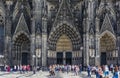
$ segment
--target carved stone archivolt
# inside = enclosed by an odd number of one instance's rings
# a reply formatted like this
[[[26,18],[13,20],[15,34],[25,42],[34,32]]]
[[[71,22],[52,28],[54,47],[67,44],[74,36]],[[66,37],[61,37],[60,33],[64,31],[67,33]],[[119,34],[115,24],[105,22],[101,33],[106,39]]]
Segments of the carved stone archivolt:
[[[105,52],[114,51],[115,49],[115,43],[116,45],[115,40],[109,33],[106,33],[101,37],[100,42],[100,48],[101,52]]]
[[[58,45],[57,43],[59,40],[60,39],[60,42],[61,40],[63,41],[64,37],[67,38],[65,40],[68,39],[68,42],[67,43],[69,42],[69,45],[72,45],[72,48],[70,49],[75,50],[75,49],[78,49],[79,50],[80,49],[80,45],[81,43],[80,42],[81,42],[81,38],[79,34],[77,34],[78,32],[75,31],[74,28],[72,28],[69,26],[65,24],[63,24],[56,29],[55,29],[55,31],[53,31],[53,33],[50,35],[50,37],[49,37],[49,49],[51,49],[52,50],[53,49],[54,50],[58,49],[56,48],[56,45]],[[62,39],[59,38],[62,38]],[[65,35],[67,35],[65,36]],[[60,45],[60,44],[59,45]],[[68,45],[68,44],[67,45]]]
[[[13,57],[12,55],[13,59],[11,60],[15,60],[13,62],[13,64],[17,64],[15,65],[19,64],[23,64],[22,60],[23,62],[22,58],[23,60],[22,55],[23,53],[27,53],[29,55],[25,56],[28,58],[25,58],[29,61],[27,61],[30,65],[30,41],[28,37],[23,33],[21,33],[21,34],[17,36],[15,40],[12,42],[14,42],[12,50],[13,50],[12,53]]]

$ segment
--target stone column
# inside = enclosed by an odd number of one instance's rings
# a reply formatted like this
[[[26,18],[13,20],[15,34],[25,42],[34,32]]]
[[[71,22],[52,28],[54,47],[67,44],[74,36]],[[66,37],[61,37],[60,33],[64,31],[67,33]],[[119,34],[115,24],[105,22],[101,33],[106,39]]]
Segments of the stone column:
[[[63,52],[63,63],[65,66],[66,62],[65,57],[66,59],[65,55],[66,56],[65,54],[67,53]]]
[[[84,23],[83,21],[84,25],[84,29],[83,38],[83,50],[84,56],[81,57],[84,57],[84,66],[90,65],[89,64],[89,40],[88,27],[89,23],[88,25],[88,19],[84,19]]]
[[[46,64],[47,60],[47,52],[46,54],[47,50],[47,35],[46,34],[42,34],[42,66],[46,66],[47,62]]]
[[[96,18],[96,29],[95,42],[96,43],[95,46],[95,65],[100,65],[100,44],[99,33],[98,35],[99,31],[99,20],[100,19]]]
[[[11,19],[10,15],[11,17],[10,12],[10,8],[12,4],[12,1],[6,1],[7,6],[7,10],[8,12],[6,14],[7,20],[6,18],[6,23],[3,24],[7,24],[5,26],[5,50],[4,55],[6,63],[6,64],[11,65]]]
[[[73,52],[72,55],[72,64],[75,64],[74,60],[75,56],[75,52]]]
[[[84,59],[85,57],[84,62],[85,60],[85,65],[89,65],[89,35],[87,34],[84,36],[86,37],[85,42],[85,49],[84,47],[85,51],[84,49],[85,53],[84,51],[85,54]]]
[[[30,45],[30,53],[31,51],[30,55],[31,59],[30,58],[31,62],[30,62],[33,67],[34,65],[34,61],[35,49],[35,15],[33,11],[33,16],[31,20],[32,22],[31,30],[32,28],[31,32],[32,30],[32,32],[30,40],[31,44]]]
[[[46,66],[47,64],[47,19],[48,18],[44,17],[42,19],[42,66]]]
[[[30,55],[31,59],[31,65],[34,66],[34,61],[35,49],[35,35],[33,35],[35,34],[31,35],[31,49],[30,47],[31,53],[31,57]]]
[[[17,47],[16,58],[16,62],[17,60],[16,64],[18,64],[18,54],[19,48],[18,50],[18,45],[17,43]]]
[[[17,43],[15,46],[15,59],[14,64],[17,64],[17,50],[18,52],[17,47]]]
[[[11,60],[12,57],[11,54],[11,38],[8,36],[6,36],[5,39],[5,51],[4,55],[6,63],[6,64],[11,65],[12,58]]]
[[[22,45],[20,48],[20,56],[19,54],[20,58],[20,63],[18,64],[22,64],[22,50],[21,52],[22,48]]]
[[[20,59],[19,61],[20,53],[20,45],[18,45],[18,54],[17,52],[18,58],[18,63],[16,64],[19,64]]]

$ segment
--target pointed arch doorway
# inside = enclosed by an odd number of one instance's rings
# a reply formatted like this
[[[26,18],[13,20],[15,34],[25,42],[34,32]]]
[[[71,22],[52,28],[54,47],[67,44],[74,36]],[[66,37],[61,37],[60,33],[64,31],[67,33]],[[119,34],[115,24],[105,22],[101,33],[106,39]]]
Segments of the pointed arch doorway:
[[[49,42],[49,46],[48,57],[49,58],[48,61],[48,65],[53,64],[55,64],[59,62],[57,61],[59,56],[61,56],[61,58],[60,59],[62,64],[80,64],[82,59],[81,60],[82,55],[81,57],[81,52],[80,48],[81,42],[82,41],[81,37],[79,33],[76,29],[76,28],[66,21],[63,23],[61,23],[54,28],[56,29],[52,31],[49,37],[49,41],[47,42]]]
[[[101,37],[100,40],[100,49],[101,59],[100,63],[101,61],[101,65],[104,65],[109,64],[107,65],[112,64],[114,64],[112,63],[116,64],[116,49],[115,51],[116,43],[115,38],[113,34],[109,32],[104,32]]]
[[[72,64],[72,43],[70,39],[66,34],[62,34],[58,40],[57,41],[56,49],[57,53],[57,64]]]
[[[14,49],[12,54],[13,56],[13,61],[14,59],[13,64],[14,65],[18,65],[23,64],[21,65],[26,65],[30,64],[30,42],[29,38],[26,34],[22,33],[20,34],[16,37],[16,38],[14,42],[13,49]]]

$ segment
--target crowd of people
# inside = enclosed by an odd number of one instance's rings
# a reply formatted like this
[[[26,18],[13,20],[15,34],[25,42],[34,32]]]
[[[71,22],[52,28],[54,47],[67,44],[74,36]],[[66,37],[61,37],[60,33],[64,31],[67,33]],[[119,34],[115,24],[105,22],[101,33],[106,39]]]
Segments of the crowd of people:
[[[81,73],[82,69],[82,65],[60,65],[56,64],[58,65],[54,64],[56,65],[50,65],[49,68],[50,75],[55,75],[55,72],[64,72],[62,73],[66,72],[69,73],[70,72],[74,72],[74,75],[79,75],[77,74]]]
[[[21,74],[27,72],[29,72],[31,69],[30,65],[15,65],[12,67],[8,65],[5,65],[4,67],[4,71],[11,72],[15,72],[20,71]]]
[[[94,69],[92,68],[93,71],[95,71],[96,77],[97,78],[104,78],[102,77],[109,78],[110,76],[110,71],[113,75],[113,77],[111,78],[120,78],[119,73],[120,75],[120,66],[115,65],[114,67],[112,63],[109,67],[108,65],[97,66],[95,67],[94,65]],[[91,69],[90,70],[88,66],[88,70],[90,71]],[[90,72],[88,72],[88,74],[90,74]],[[90,76],[91,76],[91,75],[87,75]]]
[[[83,66],[82,64],[78,65],[65,65],[53,64],[55,65],[50,65],[48,68],[50,75],[51,76],[55,76],[56,72],[61,72],[62,73],[66,72],[67,73],[71,72],[74,73],[75,76],[79,75],[79,73],[80,75],[82,71],[87,71],[88,77],[91,77],[92,74],[96,75],[96,78],[105,78],[103,77],[108,78],[110,77],[110,73],[114,74],[113,75],[113,77],[111,78],[120,78],[120,66],[114,65],[112,64],[108,66],[108,65],[97,66],[93,66],[87,65],[89,66]],[[4,68],[5,71],[10,72],[12,71],[15,72],[19,71],[21,74],[27,72],[31,71],[32,70],[35,75],[37,69],[36,68],[35,66],[31,67],[30,65],[15,65],[12,67],[8,66],[10,65],[5,65]]]
[[[115,67],[112,63],[110,66],[106,65],[98,66],[91,66],[89,65],[84,67],[81,65],[60,65],[56,64],[58,65],[55,64],[54,65],[50,65],[49,68],[49,70],[50,76],[54,76],[56,72],[63,72],[64,73],[65,72],[70,73],[68,72],[73,72],[75,76],[76,75],[78,75],[83,71],[81,70],[87,71],[88,75],[88,77],[91,77],[92,74],[96,75],[96,78],[105,78],[103,77],[108,78],[110,77],[110,73],[114,74],[113,75],[113,77],[111,78],[120,78],[119,73],[120,75],[119,70],[120,72],[120,66],[115,65]]]

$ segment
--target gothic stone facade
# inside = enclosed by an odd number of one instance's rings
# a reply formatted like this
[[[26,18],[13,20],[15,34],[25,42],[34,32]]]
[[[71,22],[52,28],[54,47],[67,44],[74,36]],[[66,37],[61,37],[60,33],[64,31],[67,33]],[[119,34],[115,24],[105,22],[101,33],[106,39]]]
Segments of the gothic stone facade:
[[[120,1],[118,0],[0,0],[0,42],[1,64],[8,64],[12,65],[25,64],[35,65],[46,66],[52,64],[82,64],[86,65],[91,64],[89,65],[109,64],[113,63],[114,64],[120,64],[120,48],[119,50],[120,44]]]

